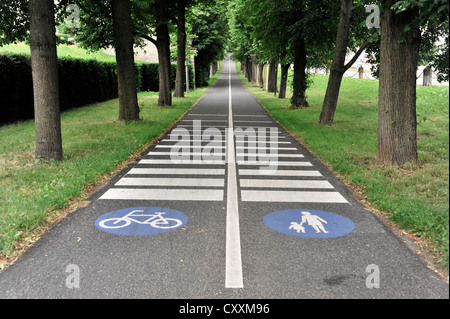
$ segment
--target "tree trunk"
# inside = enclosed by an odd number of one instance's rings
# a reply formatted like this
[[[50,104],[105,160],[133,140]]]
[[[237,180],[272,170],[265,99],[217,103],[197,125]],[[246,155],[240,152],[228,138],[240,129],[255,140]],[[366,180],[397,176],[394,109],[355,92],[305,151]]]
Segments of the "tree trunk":
[[[332,124],[333,122],[338,99],[341,84],[345,69],[345,58],[348,44],[350,28],[350,23],[353,0],[341,0],[340,18],[337,35],[335,52],[331,68],[327,89],[325,96],[319,121],[320,124]]]
[[[276,69],[278,64],[276,60],[275,59],[271,59],[270,61],[268,73],[268,92],[270,93],[274,93],[276,90],[277,81],[276,74]]]
[[[259,71],[258,74],[258,79],[259,87],[262,88],[263,88],[263,84],[264,82],[263,77],[264,63],[259,63],[258,66]]]
[[[281,66],[281,76],[280,89],[278,97],[279,98],[281,99],[286,97],[287,80],[290,64],[285,64]]]
[[[174,97],[184,97],[185,85],[184,87],[185,75],[186,46],[186,31],[185,22],[186,4],[186,0],[177,1],[178,9],[177,32],[177,59],[176,80],[175,84]]]
[[[131,15],[131,4],[129,0],[112,0],[113,32],[116,55],[117,72],[119,99],[119,121],[124,120],[139,120],[139,111],[137,94],[133,45],[134,45],[132,24]]]
[[[378,132],[377,161],[382,164],[387,163],[401,165],[407,162],[417,162],[417,139],[416,100],[416,72],[418,64],[420,39],[420,29],[416,26],[412,26],[408,31],[404,31],[406,26],[411,25],[418,15],[418,9],[409,9],[399,14],[390,9],[394,1],[383,1],[387,5],[384,14],[381,30],[380,58]]]
[[[55,12],[53,0],[29,0],[30,24],[30,44],[32,71],[34,101],[35,117],[35,159],[42,162],[47,162],[52,160],[59,161],[63,160],[61,129],[57,55],[55,29]]]
[[[156,20],[157,48],[159,63],[159,93],[158,106],[172,106],[171,89],[170,57],[170,38],[168,28],[168,17],[167,0],[159,0],[156,4],[156,11],[157,9]]]
[[[293,90],[293,95],[291,99],[291,107],[295,108],[302,107],[308,107],[305,94],[307,88],[306,81],[306,63],[307,59],[305,45],[305,39],[301,36],[295,41],[294,48],[294,67]]]
[[[250,83],[252,80],[252,61],[250,56],[247,56],[246,59],[246,65],[245,63],[246,69],[247,79]]]

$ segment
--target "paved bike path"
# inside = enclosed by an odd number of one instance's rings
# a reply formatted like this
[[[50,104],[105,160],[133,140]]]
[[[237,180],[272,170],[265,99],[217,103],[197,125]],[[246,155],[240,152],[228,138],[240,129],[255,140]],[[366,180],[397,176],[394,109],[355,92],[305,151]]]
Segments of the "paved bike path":
[[[208,140],[191,142],[185,150],[194,151],[188,161],[174,162],[169,153],[174,144],[184,147],[182,143],[171,140],[170,132],[146,151],[138,161],[117,175],[105,187],[90,198],[91,204],[69,215],[40,239],[18,262],[0,274],[0,298],[297,298],[448,298],[448,285],[430,270],[408,248],[353,197],[351,192],[303,147],[274,122],[251,94],[242,85],[232,62],[227,60],[218,81],[203,98],[175,127],[178,139],[202,135],[208,127],[210,136],[218,138],[215,144]],[[114,234],[96,227],[96,220],[105,214],[123,209],[145,207],[167,208],[181,212],[188,217],[188,222],[175,230],[153,235],[126,236]],[[264,132],[265,143],[242,143],[237,138],[230,140],[229,131],[250,132]],[[214,148],[214,162],[202,162],[205,145]],[[341,221],[348,221],[354,228],[344,229],[343,233],[334,233],[334,220],[338,232],[342,230]],[[259,162],[258,151],[266,151],[265,164]],[[267,170],[273,158],[278,158],[275,171]],[[272,145],[269,138],[275,135],[277,143]],[[270,147],[276,145],[276,152],[270,154]],[[136,235],[141,228],[134,222]],[[295,222],[296,228],[289,227],[289,222]]]

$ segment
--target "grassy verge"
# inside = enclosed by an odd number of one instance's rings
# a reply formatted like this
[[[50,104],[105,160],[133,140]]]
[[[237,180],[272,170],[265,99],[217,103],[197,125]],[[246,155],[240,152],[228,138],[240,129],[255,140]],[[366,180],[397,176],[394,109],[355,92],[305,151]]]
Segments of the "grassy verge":
[[[102,62],[116,62],[115,56],[104,54],[102,50],[94,52],[90,52],[77,46],[73,45],[67,45],[59,44],[57,48],[58,57],[70,57],[78,59],[83,59],[96,60]],[[0,53],[6,53],[19,54],[30,55],[30,48],[27,44],[23,43],[11,44],[0,47]]]
[[[131,122],[118,122],[118,99],[108,101],[65,112],[61,115],[64,158],[63,162],[49,165],[34,165],[34,120],[0,127],[0,202],[0,270],[48,228],[68,212],[76,208],[87,195],[90,189],[121,168],[131,157],[139,155],[146,147],[194,104],[206,92],[207,88],[201,88],[187,93],[185,98],[173,98],[173,107],[157,107],[158,92],[138,93],[141,121]],[[216,80],[220,72],[209,81],[210,86]]]
[[[328,77],[323,75],[313,75],[313,82],[307,93],[310,108],[291,110],[289,99],[279,99],[257,87],[253,86],[241,75],[244,84],[285,128],[299,138],[316,156],[329,165],[339,178],[360,191],[363,199],[367,205],[385,215],[397,226],[414,234],[415,238],[420,238],[420,244],[439,260],[440,266],[448,276],[449,264],[449,91],[448,86],[418,87],[417,95],[418,141],[419,160],[417,164],[408,164],[401,167],[380,166],[375,161],[377,142],[378,81],[363,80],[348,78],[343,79],[334,125],[330,126],[319,126],[318,121],[327,85]],[[290,91],[287,96],[293,96]]]

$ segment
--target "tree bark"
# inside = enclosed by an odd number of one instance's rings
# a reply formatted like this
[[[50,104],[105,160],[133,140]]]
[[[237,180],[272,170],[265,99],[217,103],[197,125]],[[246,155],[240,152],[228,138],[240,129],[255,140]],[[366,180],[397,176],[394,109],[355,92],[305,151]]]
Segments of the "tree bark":
[[[274,93],[276,90],[277,82],[276,73],[276,69],[278,64],[276,60],[271,58],[268,71],[268,92],[270,93]]]
[[[113,33],[116,55],[117,75],[118,81],[119,103],[119,121],[124,120],[139,120],[139,111],[137,95],[133,45],[134,45],[131,15],[131,4],[129,0],[112,0],[113,29]]]
[[[281,76],[280,89],[279,93],[278,98],[282,99],[286,97],[287,81],[288,73],[290,65],[291,64],[283,64],[281,67]]]
[[[170,57],[170,38],[168,28],[168,15],[167,0],[160,0],[156,2],[156,23],[157,45],[159,64],[159,91],[158,106],[172,106],[171,89]]]
[[[258,75],[258,79],[259,87],[262,88],[263,88],[263,81],[264,83],[263,77],[264,63],[259,63],[258,66],[258,71],[259,69]]]
[[[185,72],[186,50],[186,31],[185,22],[186,4],[186,0],[177,1],[178,8],[177,11],[178,15],[177,20],[177,58],[176,79],[175,84],[174,97],[184,97],[185,85],[184,87],[185,77]]]
[[[345,71],[345,58],[349,39],[350,23],[353,0],[341,0],[340,18],[336,40],[336,45],[335,52],[332,64],[327,88],[319,121],[320,124],[332,124],[333,122],[343,75]]]
[[[419,56],[420,34],[419,27],[412,25],[419,12],[418,9],[412,8],[397,14],[391,8],[394,0],[383,1],[386,6],[381,28],[379,94],[378,131],[377,162],[384,164],[390,163],[396,165],[417,161],[417,131],[416,108],[416,73]],[[411,26],[408,31],[404,31],[407,25]]]
[[[306,81],[306,63],[307,59],[305,45],[305,39],[301,36],[295,41],[294,48],[294,67],[293,90],[293,95],[291,99],[291,107],[295,108],[304,107],[309,107],[305,94],[307,88]]]
[[[247,79],[250,83],[252,80],[252,62],[251,57],[248,55],[246,58],[246,64],[245,62],[246,69]]]
[[[48,162],[52,160],[59,161],[63,160],[61,129],[57,55],[55,29],[55,12],[53,0],[29,0],[30,24],[30,44],[35,114],[35,160],[42,162]]]

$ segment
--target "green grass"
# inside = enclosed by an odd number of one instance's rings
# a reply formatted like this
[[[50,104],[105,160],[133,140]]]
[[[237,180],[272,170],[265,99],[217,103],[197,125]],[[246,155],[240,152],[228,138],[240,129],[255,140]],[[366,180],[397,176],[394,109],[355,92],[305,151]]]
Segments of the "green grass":
[[[90,52],[77,46],[71,45],[67,45],[59,44],[57,48],[58,57],[70,57],[78,59],[83,59],[96,60],[100,62],[116,62],[115,56],[104,54],[101,50],[94,52]],[[30,55],[30,48],[28,44],[22,43],[18,43],[16,44],[11,44],[3,46],[0,46],[0,54],[5,53],[19,54]]]
[[[64,161],[47,165],[36,165],[34,161],[34,121],[28,121],[0,127],[0,202],[0,271],[4,266],[3,260],[14,257],[23,246],[40,234],[56,219],[60,218],[63,210],[67,210],[71,201],[81,200],[87,189],[95,185],[111,172],[117,170],[134,154],[143,150],[185,112],[204,94],[207,88],[201,88],[187,93],[185,98],[173,98],[173,107],[156,107],[158,92],[138,93],[141,120],[133,122],[118,122],[118,99],[108,101],[65,112],[61,115]],[[217,79],[219,72],[210,81],[210,85]]]
[[[418,148],[418,163],[405,165],[401,167],[383,166],[377,164],[375,160],[377,144],[378,81],[362,80],[350,78],[343,78],[334,124],[330,126],[317,125],[327,85],[328,77],[323,75],[312,75],[313,83],[307,91],[307,96],[310,107],[306,109],[290,109],[289,97],[293,94],[287,91],[287,99],[279,99],[252,85],[242,77],[244,84],[282,125],[305,143],[313,153],[330,166],[339,178],[361,190],[365,201],[373,208],[388,214],[390,220],[400,227],[409,231],[429,243],[428,247],[439,260],[442,267],[448,272],[449,262],[449,100],[449,86],[417,87]]]

